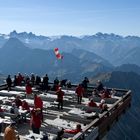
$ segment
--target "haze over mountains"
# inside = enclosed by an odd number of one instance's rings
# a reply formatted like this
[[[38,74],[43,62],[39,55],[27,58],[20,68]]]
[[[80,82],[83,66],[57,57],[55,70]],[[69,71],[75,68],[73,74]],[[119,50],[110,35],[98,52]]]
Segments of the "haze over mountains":
[[[91,77],[96,75],[96,74],[114,71],[114,70],[125,71],[131,70],[133,68],[134,72],[140,73],[139,67],[140,65],[140,60],[139,56],[140,52],[140,37],[132,36],[123,37],[118,35],[112,34],[108,34],[98,33],[94,35],[90,36],[77,37],[69,36],[60,36],[54,37],[38,36],[32,33],[25,33],[27,32],[17,33],[15,30],[8,35],[0,34],[0,61],[1,59],[0,67],[0,71],[5,74],[10,73],[15,73],[19,71],[23,73],[32,73],[30,72],[36,73],[42,75],[46,73],[50,74],[53,79],[56,75],[62,77],[68,78],[68,79],[77,81],[81,79],[82,77],[87,76]],[[63,54],[64,58],[62,62],[56,59],[53,49],[58,47],[61,54]],[[123,64],[127,64],[127,70],[125,65],[119,66]],[[133,67],[135,64],[137,68]]]
[[[60,48],[63,52],[69,52],[73,50],[74,48],[87,50],[91,52],[93,52],[107,60],[114,65],[118,65],[130,63],[139,65],[140,66],[139,58],[140,46],[140,37],[135,36],[131,36],[123,37],[118,35],[112,34],[108,34],[98,33],[94,35],[90,36],[77,37],[69,36],[61,36],[53,37],[37,36],[31,32],[29,33],[23,32],[18,34],[15,30],[8,35],[2,35],[1,33],[0,40],[0,47],[2,47],[5,42],[11,37],[17,38],[23,42],[24,44],[30,48],[36,48],[48,50],[53,49],[56,47]],[[134,60],[135,57],[135,62]]]
[[[79,56],[74,55],[74,53],[63,52],[64,58],[63,60],[57,60],[53,50],[32,49],[27,47],[20,41],[16,38],[10,38],[3,46],[0,50],[0,59],[1,61],[0,65],[0,69],[2,73],[7,74],[9,73],[14,74],[20,71],[22,73],[26,73],[30,74],[32,72],[37,74],[42,75],[46,73],[52,77],[55,78],[55,76],[62,76],[71,80],[75,79],[75,81],[78,80],[83,77],[83,75],[95,74],[102,71],[103,70],[107,72],[113,68],[113,66],[107,61],[93,53],[86,51],[86,52],[82,50],[75,50],[75,52],[78,51],[85,54],[80,59]],[[92,58],[96,58],[97,59],[92,59]],[[77,76],[77,78],[73,77]]]
[[[126,134],[128,139],[140,139],[139,128],[140,121],[136,120],[140,117],[139,105],[140,97],[139,93],[140,89],[139,83],[140,79],[140,37],[132,36],[123,37],[118,35],[112,34],[108,34],[98,33],[94,35],[90,36],[77,37],[69,36],[61,36],[53,37],[37,36],[32,33],[25,33],[27,32],[19,33],[13,31],[8,35],[0,34],[0,72],[5,75],[10,74],[15,74],[18,72],[24,73],[31,74],[32,72],[41,76],[47,73],[52,80],[57,76],[60,78],[66,78],[74,82],[78,82],[82,80],[85,75],[90,79],[90,84],[95,84],[98,79],[102,80],[105,86],[110,87],[120,88],[127,89],[131,89],[133,97],[132,103],[132,107],[119,121],[111,130],[106,137],[110,140],[115,139],[126,139]],[[60,53],[65,57],[61,60],[57,60],[54,51],[55,47],[59,48]],[[133,133],[130,136],[130,131]]]
[[[55,37],[37,36],[31,32],[29,33],[23,32],[18,34],[15,30],[8,35],[2,35],[1,33],[0,40],[0,47],[2,47],[7,40],[11,37],[13,38],[17,38],[24,43],[27,47],[32,48],[36,48],[48,50],[53,49],[57,47],[63,52],[70,52],[74,49],[83,49],[88,51],[93,52],[98,55],[107,60],[113,65],[131,64],[135,64],[140,66],[139,56],[140,48],[140,37],[134,36],[129,36],[123,37],[118,35],[112,34],[108,34],[98,33],[94,35],[90,36],[77,37],[69,36],[59,36]]]

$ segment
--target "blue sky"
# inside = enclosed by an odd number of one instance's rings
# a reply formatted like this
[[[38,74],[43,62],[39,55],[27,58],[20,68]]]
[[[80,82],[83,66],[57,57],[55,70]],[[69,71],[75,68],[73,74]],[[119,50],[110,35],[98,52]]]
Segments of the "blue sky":
[[[14,30],[18,32],[24,32],[22,31],[31,32],[40,35],[40,34],[49,36],[56,35],[72,35],[76,36],[85,35],[90,35],[94,34],[98,32],[119,34],[124,36],[129,35],[136,35],[140,36],[140,0],[0,0],[0,33],[8,34],[10,32]]]

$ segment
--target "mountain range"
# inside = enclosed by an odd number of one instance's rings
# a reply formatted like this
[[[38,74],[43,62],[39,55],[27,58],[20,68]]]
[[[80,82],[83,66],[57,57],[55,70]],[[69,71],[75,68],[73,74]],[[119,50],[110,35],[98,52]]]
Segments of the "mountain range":
[[[73,52],[67,53],[69,52],[63,52],[64,59],[58,61],[53,50],[32,49],[26,46],[19,39],[15,38],[10,38],[3,46],[0,50],[0,58],[1,62],[0,65],[0,69],[3,74],[15,74],[18,72],[24,73],[31,74],[32,72],[36,74],[43,75],[47,73],[50,77],[50,78],[54,79],[57,76],[61,78],[64,77],[73,81],[74,80],[76,81],[81,79],[85,75],[94,75],[103,71],[107,72],[113,69],[113,66],[106,60],[97,55],[92,52],[90,52],[78,49]],[[81,54],[81,57],[80,55],[76,55],[76,52]]]
[[[66,52],[70,53],[74,49],[81,49],[89,51],[94,53],[109,61],[112,65],[117,66],[124,64],[135,64],[140,66],[139,56],[140,50],[140,37],[134,36],[128,36],[124,37],[119,35],[112,34],[100,33],[100,32],[94,35],[78,37],[70,36],[62,35],[64,36],[55,36],[51,37],[43,36],[38,36],[30,32],[30,33],[25,32],[19,33],[18,34],[15,30],[8,35],[0,34],[0,47],[2,47],[6,41],[10,38],[16,38],[23,42],[24,45],[30,48],[35,48],[48,50],[56,48],[56,47],[60,49],[61,52]]]

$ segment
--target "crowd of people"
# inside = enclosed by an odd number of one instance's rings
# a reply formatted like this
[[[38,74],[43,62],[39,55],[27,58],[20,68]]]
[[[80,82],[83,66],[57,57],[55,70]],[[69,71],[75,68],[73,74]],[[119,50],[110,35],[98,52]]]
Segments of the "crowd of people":
[[[36,87],[44,91],[52,90],[56,92],[57,97],[56,101],[58,102],[58,109],[63,109],[63,99],[65,95],[65,93],[62,89],[62,87],[69,88],[73,87],[70,81],[66,79],[60,81],[57,77],[54,80],[52,87],[49,84],[49,78],[47,74],[42,78],[40,76],[32,74],[31,74],[30,78],[26,73],[23,77],[23,75],[19,73],[15,75],[13,81],[10,75],[8,75],[7,80],[6,78],[8,92],[9,91],[10,91],[12,86],[20,86],[25,85],[26,94],[26,98],[34,98],[34,106],[30,107],[27,101],[25,100],[22,101],[19,96],[16,96],[15,100],[13,101],[11,106],[10,113],[16,114],[16,119],[17,117],[19,121],[21,117],[21,116],[19,112],[19,108],[22,108],[23,110],[27,110],[28,114],[29,112],[31,117],[30,123],[33,133],[40,134],[40,128],[43,121],[43,102],[39,95],[35,94],[33,94],[33,87]],[[103,111],[107,110],[108,106],[105,102],[105,98],[111,98],[111,94],[115,94],[115,90],[110,91],[105,87],[104,86],[100,80],[97,81],[95,88],[94,88],[92,93],[90,93],[90,98],[88,94],[88,88],[89,80],[86,76],[83,81],[80,83],[78,85],[75,89],[75,94],[77,97],[77,104],[82,104],[82,98],[85,97],[89,97],[90,100],[87,106],[92,107],[97,107],[103,110]],[[81,131],[82,131],[81,126],[79,123],[76,128],[77,129],[69,130],[62,130],[58,132],[56,140],[61,140],[62,137],[64,133],[76,134],[77,133]],[[10,134],[8,135],[14,135],[15,138],[15,134],[13,131],[13,124],[12,124],[5,129],[5,140],[9,140],[10,139],[6,138],[9,132]],[[94,100],[94,97],[100,97],[101,101],[99,105],[98,106]],[[26,122],[26,117],[25,120]],[[14,138],[12,139],[15,140]]]

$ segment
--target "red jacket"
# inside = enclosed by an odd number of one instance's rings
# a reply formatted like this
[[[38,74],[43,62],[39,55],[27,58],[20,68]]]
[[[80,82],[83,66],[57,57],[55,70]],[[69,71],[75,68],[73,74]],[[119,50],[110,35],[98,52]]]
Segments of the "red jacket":
[[[97,104],[94,102],[90,101],[88,104],[89,107],[97,107]]]
[[[27,84],[26,87],[26,92],[27,94],[31,94],[32,92],[32,87],[31,86]]]
[[[84,90],[85,89],[81,86],[78,86],[76,89],[77,96],[83,96]]]
[[[110,93],[108,91],[104,91],[101,96],[102,99],[106,98],[110,98]]]
[[[41,119],[41,114],[35,114],[37,113],[33,110],[31,113],[32,117],[31,115],[31,122],[30,122],[32,126],[33,124],[35,128],[40,128],[41,126],[41,121],[42,117]]]
[[[42,99],[38,96],[36,96],[34,100],[34,104],[35,108],[39,108],[42,109],[43,107],[43,103]]]
[[[23,101],[22,104],[22,109],[25,110],[30,110],[28,103]]]
[[[21,85],[21,81],[22,82],[24,78],[23,79],[22,75],[18,75],[17,79],[18,85]]]
[[[59,100],[63,100],[64,92],[62,90],[58,90],[60,91],[57,91],[57,99]]]
[[[78,134],[76,133],[83,131],[80,129],[75,129],[71,130],[65,130],[66,133],[74,134]]]

